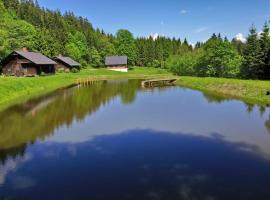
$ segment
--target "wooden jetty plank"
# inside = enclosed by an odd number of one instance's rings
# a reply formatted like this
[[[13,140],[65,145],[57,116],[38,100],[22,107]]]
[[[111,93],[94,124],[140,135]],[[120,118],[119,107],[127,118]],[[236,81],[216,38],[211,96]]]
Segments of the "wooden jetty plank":
[[[165,85],[172,84],[178,79],[174,78],[172,79],[157,79],[142,81],[142,86],[145,87],[153,87],[159,84],[163,84]]]

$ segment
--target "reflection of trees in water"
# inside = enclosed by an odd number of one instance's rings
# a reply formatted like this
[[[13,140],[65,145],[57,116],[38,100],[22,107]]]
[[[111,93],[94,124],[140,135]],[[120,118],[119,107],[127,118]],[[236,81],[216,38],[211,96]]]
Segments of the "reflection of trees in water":
[[[23,145],[21,146],[17,146],[19,147],[12,148],[5,150],[0,150],[0,163],[4,164],[7,159],[10,158],[15,158],[19,156],[23,156],[25,154],[26,146],[27,145]]]
[[[232,100],[232,98],[228,97],[227,97],[224,95],[220,95],[212,93],[204,92],[203,91],[203,96],[206,98],[209,103],[223,103],[223,102]],[[252,104],[244,102],[246,107],[247,112],[249,113],[253,112],[254,109],[256,105],[254,104]],[[266,110],[266,107],[264,106],[259,106],[259,108],[261,116],[263,116]]]
[[[202,93],[205,98],[206,98],[209,103],[222,103],[222,102],[231,100],[230,98],[220,95],[212,93],[204,92]]]
[[[132,103],[136,97],[136,93],[141,83],[137,80],[129,80],[131,81],[114,84],[108,84],[104,82],[99,83],[90,87],[82,87],[78,89],[73,88],[61,91],[56,94],[54,94],[38,99],[32,100],[21,106],[14,106],[0,113],[0,159],[5,160],[7,155],[14,156],[21,153],[23,154],[26,144],[32,143],[39,139],[43,140],[47,137],[53,134],[54,130],[65,125],[70,127],[74,120],[81,121],[88,115],[98,110],[103,105],[107,103],[116,96],[121,96],[123,103]]]
[[[263,117],[263,115],[264,115],[266,111],[266,107],[262,106],[259,106],[259,109],[261,117]]]
[[[270,114],[267,121],[266,119],[265,126],[266,130],[267,128],[268,133],[270,133]]]

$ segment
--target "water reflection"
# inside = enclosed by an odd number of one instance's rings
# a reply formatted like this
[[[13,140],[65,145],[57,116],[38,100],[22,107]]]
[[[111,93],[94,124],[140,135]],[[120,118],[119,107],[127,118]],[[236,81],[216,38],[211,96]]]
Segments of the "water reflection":
[[[22,105],[12,107],[3,112],[0,113],[0,149],[15,149],[21,147],[38,139],[44,140],[47,137],[53,134],[56,129],[64,125],[68,127],[71,126],[74,121],[82,121],[86,116],[95,112],[103,105],[107,103],[117,96],[121,96],[122,102],[126,104],[131,103],[135,100],[137,90],[140,85],[140,81],[134,81],[122,82],[116,82],[112,84],[108,84],[104,82],[97,84],[89,89],[88,87],[77,89],[79,88],[73,88],[61,91],[48,96],[30,101]]]
[[[270,145],[270,114],[269,109],[214,95],[177,87],[169,87],[149,89],[142,89],[139,80],[123,80],[119,81],[105,81],[89,87],[75,87],[59,91],[50,95],[32,100],[22,105],[16,105],[0,113],[0,200],[2,194],[6,197],[13,197],[26,199],[158,199],[269,199],[270,195],[267,189],[270,179],[269,169]]]
[[[9,175],[5,180],[5,188],[0,188],[0,192],[8,197],[19,197],[23,199],[129,199],[173,199],[218,199],[222,200],[233,199],[243,200],[252,199],[270,199],[270,192],[268,187],[270,183],[270,161],[257,147],[242,143],[233,143],[225,141],[218,134],[214,134],[210,137],[197,136],[190,134],[150,131],[152,130],[133,130],[127,132],[98,137],[91,141],[72,145],[55,143],[44,143],[27,150],[31,155],[31,159],[14,159],[14,163],[10,164]]]

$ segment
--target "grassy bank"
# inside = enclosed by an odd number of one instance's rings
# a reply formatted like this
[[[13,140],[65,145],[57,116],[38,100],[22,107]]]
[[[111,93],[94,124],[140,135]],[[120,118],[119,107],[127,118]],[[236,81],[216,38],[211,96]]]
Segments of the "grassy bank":
[[[139,79],[148,78],[155,78],[171,76],[171,74],[166,71],[160,69],[152,68],[139,68],[135,67],[127,73],[109,71],[105,69],[85,69],[78,73],[65,73],[57,74],[53,76],[37,77],[24,77],[20,78],[12,77],[0,77],[0,109],[17,102],[21,102],[29,98],[48,93],[57,89],[68,86],[74,83],[79,78],[84,78],[89,77],[95,79],[110,79],[141,78]]]
[[[83,70],[79,73],[67,73],[57,74],[53,76],[26,78],[4,77],[0,77],[0,110],[11,104],[24,101],[30,98],[51,92],[57,89],[65,87],[75,83],[77,79],[82,78],[105,79],[125,79],[129,78],[146,79],[159,78],[172,77],[172,74],[164,70],[153,68],[138,68],[136,67],[127,73],[116,72],[103,69],[91,69]],[[210,93],[223,96],[227,98],[231,98],[243,100],[248,103],[264,105],[270,105],[270,96],[265,95],[270,88],[270,81],[242,80],[218,78],[209,78],[187,77],[179,77],[177,84],[181,86],[203,91],[204,92]]]
[[[209,78],[187,77],[181,77],[176,83],[181,86],[190,88],[203,91],[204,92],[212,93],[236,99],[244,100],[245,102],[253,104],[270,105],[270,96],[267,96],[266,93],[270,88],[270,81],[248,80],[225,79],[223,78]]]

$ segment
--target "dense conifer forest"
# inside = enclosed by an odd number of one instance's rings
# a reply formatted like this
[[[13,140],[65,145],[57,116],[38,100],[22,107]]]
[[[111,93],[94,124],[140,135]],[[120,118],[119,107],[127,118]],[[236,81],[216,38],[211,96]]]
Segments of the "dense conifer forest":
[[[129,58],[129,65],[134,66],[143,66],[167,68],[178,75],[223,77],[251,79],[270,79],[270,42],[269,23],[266,21],[261,33],[252,25],[246,43],[234,39],[230,42],[226,37],[219,34],[213,34],[211,38],[205,42],[199,42],[194,46],[188,43],[187,39],[163,37],[153,38],[152,36],[135,38],[131,32],[127,30],[120,30],[114,35],[105,32],[101,29],[93,28],[92,24],[85,18],[76,16],[73,12],[69,12],[62,13],[58,10],[55,11],[43,8],[39,5],[38,1],[28,0],[0,0],[0,59],[2,59],[13,50],[17,50],[26,47],[32,51],[38,51],[49,57],[53,57],[60,54],[69,56],[75,59],[81,63],[83,67],[100,67],[104,66],[104,57],[110,55],[127,55]]]

